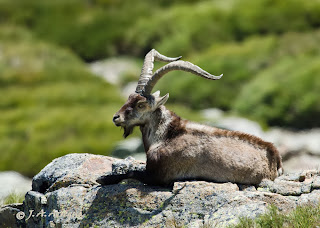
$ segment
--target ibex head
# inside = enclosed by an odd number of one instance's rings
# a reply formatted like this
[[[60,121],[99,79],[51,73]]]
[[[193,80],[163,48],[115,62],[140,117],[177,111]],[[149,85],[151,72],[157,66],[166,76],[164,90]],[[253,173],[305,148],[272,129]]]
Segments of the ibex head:
[[[192,73],[207,79],[215,80],[219,79],[224,75],[216,76],[212,75],[192,63],[180,60],[181,56],[176,58],[167,57],[152,49],[145,57],[145,58],[141,73],[135,93],[130,95],[127,101],[113,117],[113,121],[116,126],[120,126],[124,128],[124,138],[131,134],[134,127],[144,125],[146,122],[151,120],[151,114],[167,101],[169,97],[169,93],[162,97],[160,95],[160,91],[151,94],[153,88],[159,79],[168,72],[175,70],[180,70]],[[154,60],[169,62],[168,64],[162,67],[153,74]]]

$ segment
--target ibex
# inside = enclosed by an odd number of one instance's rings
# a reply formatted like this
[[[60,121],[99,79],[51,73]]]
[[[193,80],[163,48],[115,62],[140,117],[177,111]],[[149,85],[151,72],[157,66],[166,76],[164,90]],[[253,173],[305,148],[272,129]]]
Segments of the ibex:
[[[212,75],[192,63],[178,60],[182,57],[172,58],[162,55],[153,49],[145,57],[144,63],[135,93],[131,94],[127,101],[113,117],[114,125],[124,128],[124,138],[131,134],[134,127],[139,126],[142,133],[143,141],[147,159],[145,172],[133,172],[116,176],[108,175],[100,177],[97,181],[101,184],[113,184],[127,178],[134,178],[151,185],[168,185],[178,180],[204,180],[216,182],[230,182],[242,184],[259,184],[264,178],[273,180],[282,173],[282,162],[278,151],[272,144],[254,136],[240,132],[224,130],[196,123],[182,119],[174,113],[168,110],[164,105],[169,97],[169,93],[162,97],[159,91],[151,94],[153,88],[159,79],[167,73],[174,70],[180,70],[189,72],[207,79],[217,80],[223,76]],[[154,60],[170,62],[153,73]]]

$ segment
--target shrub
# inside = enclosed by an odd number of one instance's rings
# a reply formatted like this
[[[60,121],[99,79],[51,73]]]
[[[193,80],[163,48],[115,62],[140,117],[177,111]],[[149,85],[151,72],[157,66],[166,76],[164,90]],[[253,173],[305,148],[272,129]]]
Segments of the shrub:
[[[23,26],[33,31],[39,38],[70,48],[84,59],[89,61],[111,55],[121,53],[121,40],[135,16],[139,15],[142,11],[147,12],[146,8],[149,4],[144,4],[135,3],[136,7],[132,7],[132,4],[127,1],[84,1],[70,0],[66,1],[62,0],[49,1],[27,0],[2,0],[0,3],[0,23],[13,24]]]
[[[271,52],[274,48],[276,40],[274,37],[267,37],[265,38],[256,38],[250,39],[243,43],[232,43],[221,46],[212,46],[208,51],[190,58],[190,61],[195,63],[207,71],[215,75],[224,74],[222,79],[215,81],[209,81],[184,72],[175,72],[160,81],[159,86],[163,92],[168,91],[172,96],[171,102],[179,102],[197,109],[213,106],[228,110],[230,109],[233,101],[243,86],[247,82],[258,72],[269,64]]]
[[[237,43],[231,43],[221,46],[213,45],[208,51],[190,57],[191,61],[211,73],[216,74],[225,73],[221,80],[215,81],[208,81],[183,72],[174,72],[160,81],[158,87],[163,93],[170,92],[171,96],[170,102],[181,103],[196,109],[213,106],[227,110],[235,111],[243,115],[271,125],[299,128],[307,128],[320,126],[316,117],[319,113],[319,104],[316,98],[319,87],[318,79],[315,75],[319,74],[318,64],[320,51],[319,45],[320,39],[320,30],[306,33],[289,33],[279,36],[252,37],[243,42]]]
[[[115,129],[112,123],[112,116],[123,102],[115,88],[101,79],[92,75],[81,61],[69,51],[33,38],[31,34],[22,29],[7,27],[0,27],[0,48],[1,52],[0,65],[1,72],[0,79],[0,87],[2,96],[0,98],[0,149],[1,153],[0,170],[15,170],[27,176],[32,176],[38,172],[54,158],[73,152],[88,152],[108,155],[117,141],[121,139],[121,134],[114,134]]]
[[[131,27],[126,38],[127,42],[131,46],[135,46],[138,50],[143,50],[147,47],[152,47],[169,56],[184,55],[197,51],[202,50],[217,41],[225,40],[231,40],[228,32],[221,24],[225,16],[221,10],[217,9],[215,4],[204,2],[199,3],[195,4],[176,5],[166,10],[158,10],[150,18],[142,17],[138,19],[136,24]],[[204,36],[204,31],[206,35]]]
[[[320,10],[320,6],[319,2],[308,2],[301,0],[291,0],[286,2],[279,0],[262,0],[253,2],[249,0],[238,2],[235,3],[229,16],[230,27],[234,37],[240,40],[254,34],[281,34],[290,31],[306,31],[319,26],[320,19],[319,14]]]
[[[132,2],[128,0],[121,1],[99,0],[67,0],[44,1],[32,0],[0,0],[0,23],[8,23],[23,26],[31,30],[40,38],[70,48],[85,60],[90,61],[118,54],[131,54],[142,57],[150,48],[156,48],[161,52],[170,55],[184,55],[205,50],[212,44],[243,40],[255,35],[282,34],[291,31],[307,31],[320,27],[320,5],[318,1],[291,0],[287,2],[279,0],[263,0],[253,2],[249,0],[240,1],[210,1],[206,0],[198,1],[191,0],[185,1],[179,0],[171,1],[165,0]]]
[[[312,56],[305,56],[297,58],[287,58],[280,61],[278,63],[262,72],[251,82],[244,86],[235,103],[235,110],[244,115],[260,120],[265,121],[270,125],[290,127],[301,129],[316,127],[320,127],[320,122],[319,118],[320,112],[320,102],[318,92],[320,89],[320,78],[316,76],[320,73],[320,58]]]

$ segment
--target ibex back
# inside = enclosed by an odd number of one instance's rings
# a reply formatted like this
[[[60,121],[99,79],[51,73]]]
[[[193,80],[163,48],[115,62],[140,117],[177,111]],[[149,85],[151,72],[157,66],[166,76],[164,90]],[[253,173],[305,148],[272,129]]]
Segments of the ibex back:
[[[129,96],[127,101],[113,117],[113,122],[124,129],[124,137],[130,135],[135,126],[139,126],[142,133],[144,146],[147,158],[146,172],[133,172],[116,176],[102,176],[97,181],[102,184],[111,184],[116,183],[126,178],[135,178],[147,184],[160,185],[168,185],[178,180],[204,180],[218,182],[231,182],[243,184],[259,184],[264,178],[274,180],[282,171],[282,162],[278,151],[272,144],[257,137],[239,132],[229,131],[195,123],[182,119],[174,113],[166,109],[164,105],[170,96],[167,94],[161,98],[159,90],[151,95],[152,89],[158,80],[169,71],[176,70],[186,71],[205,78],[215,80],[219,79],[223,76],[214,76],[189,62],[178,60],[182,57],[170,58],[162,55],[153,49],[146,55],[140,78],[135,92]],[[162,61],[171,62],[152,73],[154,59]]]

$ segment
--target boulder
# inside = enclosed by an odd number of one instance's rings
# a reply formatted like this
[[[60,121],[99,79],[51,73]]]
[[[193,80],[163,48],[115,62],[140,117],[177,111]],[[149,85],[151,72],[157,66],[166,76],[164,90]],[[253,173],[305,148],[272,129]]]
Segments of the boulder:
[[[139,75],[140,71],[140,67],[136,65],[135,61],[131,59],[127,58],[109,58],[111,59],[107,59],[99,61],[94,62],[88,65],[92,73],[103,78],[107,81],[112,84],[120,84],[121,80],[125,74],[131,73],[135,75]]]
[[[0,172],[0,187],[1,185],[0,192],[0,201],[5,198],[9,195],[13,193],[24,195],[27,191],[31,190],[31,179],[28,178],[14,171],[2,171],[4,172]]]
[[[239,117],[229,116],[230,117],[226,117],[222,118],[214,124],[216,127],[226,129],[243,132],[249,134],[257,136],[262,138],[264,135],[264,133],[262,129],[258,123],[244,118]]]
[[[145,169],[145,164],[130,157],[124,160],[103,156],[87,154],[70,154],[56,159],[45,167],[42,171],[33,178],[32,190],[27,193],[23,204],[18,207],[7,206],[0,209],[0,228],[5,224],[12,227],[111,227],[174,227],[178,226],[193,227],[202,227],[208,224],[221,227],[234,224],[238,222],[239,217],[247,217],[254,218],[265,212],[272,203],[283,211],[288,211],[293,209],[298,205],[312,204],[317,205],[320,200],[320,171],[312,170],[287,174],[278,178],[274,181],[264,181],[258,186],[239,185],[232,183],[218,183],[199,181],[175,182],[173,187],[167,188],[156,186],[147,186],[135,180],[125,180],[118,184],[101,186],[95,181],[99,176],[121,174],[129,171]]]
[[[114,157],[121,158],[125,158],[129,156],[131,156],[137,159],[146,161],[146,157],[142,140],[140,137],[130,137],[132,138],[128,138],[121,141],[116,145],[111,154],[113,158]]]
[[[304,131],[289,131],[284,129],[278,128],[272,128],[271,130],[265,133],[264,139],[272,142],[284,151],[284,156],[287,153],[296,153],[303,152],[311,154],[315,156],[320,156],[320,129],[312,129]]]

